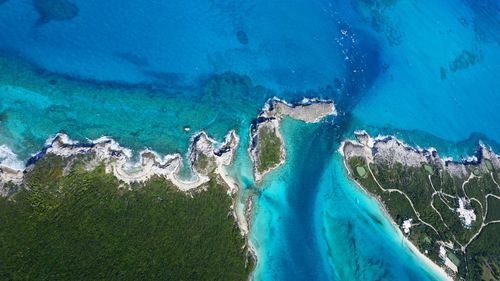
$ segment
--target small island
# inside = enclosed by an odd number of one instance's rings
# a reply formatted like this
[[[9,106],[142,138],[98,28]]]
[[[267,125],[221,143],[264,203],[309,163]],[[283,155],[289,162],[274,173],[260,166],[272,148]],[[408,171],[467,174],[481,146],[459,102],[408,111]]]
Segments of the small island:
[[[460,161],[440,157],[435,149],[416,149],[405,144],[392,136],[372,138],[364,131],[355,132],[357,141],[348,140],[343,142],[340,149],[350,176],[367,192],[377,198],[403,236],[411,242],[409,246],[415,245],[425,260],[430,260],[444,269],[448,275],[455,279],[478,280],[498,280],[500,276],[500,244],[497,237],[500,232],[500,158],[484,145],[480,145],[474,156]]]
[[[319,122],[324,118],[331,115],[336,115],[336,110],[333,101],[328,100],[312,99],[305,98],[301,101],[296,103],[289,103],[275,97],[268,100],[256,119],[252,123],[250,133],[250,141],[249,152],[253,165],[254,177],[257,182],[261,180],[263,176],[283,164],[285,160],[285,151],[283,138],[280,132],[280,123],[283,118],[287,117],[309,123],[315,123]]]

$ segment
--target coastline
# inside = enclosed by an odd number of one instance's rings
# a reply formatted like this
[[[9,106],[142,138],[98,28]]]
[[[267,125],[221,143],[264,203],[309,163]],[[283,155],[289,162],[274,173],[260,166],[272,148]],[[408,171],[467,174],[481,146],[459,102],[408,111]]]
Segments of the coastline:
[[[38,161],[49,155],[53,155],[68,159],[83,156],[85,171],[91,171],[100,165],[104,165],[105,174],[110,174],[123,184],[128,185],[135,183],[148,183],[153,177],[157,176],[172,184],[175,188],[184,193],[204,191],[209,181],[216,180],[226,191],[231,203],[228,207],[229,214],[237,227],[241,236],[245,242],[242,248],[246,254],[245,262],[247,266],[251,266],[251,273],[257,260],[256,250],[249,238],[249,222],[251,214],[251,205],[250,203],[242,216],[238,211],[236,206],[240,191],[240,187],[236,180],[230,176],[225,167],[232,164],[235,152],[239,144],[239,137],[233,129],[226,136],[222,142],[211,139],[204,131],[193,134],[187,155],[188,163],[194,180],[187,181],[179,178],[179,173],[182,166],[182,156],[176,153],[163,156],[150,149],[141,150],[138,154],[138,160],[134,158],[132,150],[123,147],[109,137],[103,137],[85,142],[74,141],[64,134],[60,133],[53,137],[48,138],[42,150],[35,154],[28,160],[26,165],[18,169],[6,166],[4,161],[0,167],[0,197],[9,197],[21,189],[10,187],[11,182],[19,187],[25,183],[25,176],[34,168]],[[210,171],[199,171],[196,167],[196,155],[202,154],[211,159],[215,167]],[[71,166],[73,161],[69,160],[64,170]],[[252,277],[250,273],[248,281]]]
[[[260,182],[264,176],[279,167],[285,163],[286,157],[286,152],[283,137],[280,130],[280,121],[275,119],[263,121],[254,126],[256,127],[250,130],[250,144],[248,149],[248,153],[253,164],[253,172],[255,182]],[[279,161],[275,164],[261,172],[258,171],[259,156],[259,152],[257,148],[258,144],[259,136],[259,130],[262,128],[268,128],[272,130],[278,139],[280,143],[280,152]]]
[[[304,98],[300,101],[295,103],[291,103],[276,97],[274,97],[266,101],[266,102],[257,117],[252,121],[250,131],[250,141],[248,149],[248,153],[253,164],[253,174],[256,182],[261,181],[264,176],[270,172],[283,165],[286,159],[286,154],[284,141],[280,131],[280,124],[282,119],[287,117],[307,123],[317,123],[328,116],[336,116],[337,112],[333,100],[325,100],[313,98]],[[259,162],[259,151],[258,147],[260,135],[260,129],[265,127],[272,129],[280,142],[280,160],[270,167],[261,172],[258,168]]]
[[[43,149],[28,160],[25,169],[15,169],[4,164],[0,165],[0,183],[8,179],[16,179],[21,182],[25,171],[47,154],[52,154],[68,158],[79,155],[94,155],[95,159],[89,163],[88,169],[94,168],[98,163],[105,163],[106,173],[111,173],[118,179],[127,184],[135,182],[144,182],[155,176],[160,176],[171,182],[180,190],[184,192],[189,192],[207,183],[213,175],[222,180],[227,188],[227,193],[232,199],[231,212],[235,219],[241,234],[245,239],[248,252],[257,264],[258,256],[256,250],[248,236],[252,217],[253,196],[249,195],[245,201],[245,208],[242,215],[236,209],[237,199],[241,189],[236,179],[232,178],[226,170],[227,166],[231,165],[240,140],[235,131],[231,130],[226,135],[223,141],[219,142],[211,138],[204,132],[197,132],[191,136],[187,157],[189,166],[193,176],[193,180],[184,180],[179,177],[179,173],[182,167],[182,156],[177,153],[162,156],[151,149],[144,149],[138,152],[139,159],[134,161],[132,150],[125,148],[109,137],[101,137],[84,143],[72,140],[67,135],[60,133],[47,140]],[[336,114],[333,102],[320,100],[310,99],[294,104],[273,98],[266,103],[263,110],[252,124],[250,136],[250,144],[247,150],[254,165],[255,172],[256,157],[252,157],[252,144],[258,136],[258,126],[273,126],[277,131],[278,136],[282,142],[281,149],[281,158],[279,164],[261,174],[259,178],[254,176],[256,183],[266,174],[286,162],[285,145],[279,129],[282,118],[288,117],[308,123],[320,122],[324,117]],[[342,156],[344,166],[347,170],[348,177],[356,183],[361,190],[376,200],[396,231],[399,238],[407,240],[406,244],[411,251],[429,268],[445,279],[451,280],[450,276],[439,266],[418,250],[414,243],[406,238],[399,227],[393,220],[380,199],[367,191],[357,182],[353,179],[347,165],[344,150],[346,144],[356,145],[368,152],[367,147],[372,147],[377,143],[393,142],[407,150],[412,151],[417,154],[436,158],[437,152],[431,148],[426,150],[418,149],[408,146],[394,137],[390,136],[381,136],[374,138],[369,137],[357,143],[347,140],[342,142],[339,151]],[[212,173],[197,169],[197,155],[203,155],[213,159],[214,169]],[[446,167],[454,167],[459,165],[479,163],[482,158],[479,154],[459,162],[446,158],[441,159]],[[329,111],[316,111],[315,105],[320,105]],[[490,152],[485,146],[481,145],[482,152]],[[357,132],[357,136],[363,136],[367,132]],[[250,274],[249,279],[254,275]]]
[[[85,142],[80,142],[72,139],[64,133],[59,133],[47,139],[41,150],[34,154],[24,163],[16,158],[18,157],[5,146],[5,151],[10,151],[0,164],[0,196],[9,196],[13,190],[5,190],[5,183],[10,182],[20,186],[23,182],[25,174],[41,159],[47,155],[53,155],[68,158],[85,155],[91,156],[91,160],[86,162],[85,169],[91,170],[103,163],[106,171],[125,184],[138,183],[143,183],[155,176],[159,176],[170,182],[178,189],[183,192],[190,192],[204,185],[214,176],[223,182],[232,201],[230,209],[242,236],[245,240],[248,253],[257,263],[258,257],[255,247],[249,239],[250,223],[253,213],[253,198],[251,194],[246,198],[242,215],[236,208],[237,200],[241,190],[238,182],[230,176],[225,167],[231,165],[240,140],[235,131],[231,129],[221,143],[209,137],[204,131],[194,133],[191,137],[186,157],[192,177],[189,181],[179,177],[182,166],[182,157],[179,153],[162,155],[151,149],[144,149],[135,154],[131,149],[123,147],[114,139],[104,136]],[[256,120],[265,117],[276,130],[278,137],[283,142],[283,138],[279,131],[279,121],[285,117],[301,120],[307,123],[315,123],[327,116],[336,114],[335,106],[332,101],[305,98],[297,103],[290,103],[273,97],[266,104]],[[208,169],[199,169],[198,164],[200,156],[209,162]],[[285,163],[285,148],[282,142],[281,149],[281,158],[279,164],[267,172]],[[252,127],[260,123],[253,121]],[[13,162],[17,165],[7,165]],[[252,151],[250,146],[247,151]]]
[[[446,277],[459,278],[428,248],[440,248],[435,242],[453,242],[448,235],[424,245],[420,236],[432,232],[409,214],[405,217],[398,215],[411,208],[402,195],[388,190],[394,187],[409,195],[402,184],[393,185],[386,179],[405,178],[408,171],[423,172],[409,179],[421,178],[423,188],[453,195],[410,197],[411,201],[438,208],[436,220],[422,219],[436,226],[462,227],[454,212],[461,198],[474,197],[481,178],[492,181],[481,165],[481,177],[473,176],[465,185],[460,178],[450,178],[441,166],[461,177],[478,169],[474,165],[482,161],[475,148],[479,138],[486,142],[484,147],[500,154],[500,71],[493,71],[500,59],[500,1],[341,1],[317,2],[299,1],[295,3],[212,1],[190,2],[137,2],[133,5],[105,2],[61,0],[74,3],[81,12],[74,18],[47,22],[34,5],[51,0],[14,1],[0,0],[4,29],[0,60],[0,199],[10,204],[25,194],[35,194],[35,185],[23,180],[40,175],[40,187],[75,180],[74,193],[83,191],[87,169],[97,168],[96,179],[105,179],[119,184],[116,195],[141,193],[151,200],[124,214],[125,221],[109,214],[109,224],[126,225],[131,217],[150,207],[158,213],[156,190],[148,190],[151,182],[186,199],[181,204],[192,219],[187,223],[224,221],[233,237],[248,236],[230,250],[245,255],[248,272],[237,280],[330,280],[319,278],[300,278],[300,272],[318,273],[329,266],[334,280],[406,279],[441,280],[428,266],[444,269]],[[337,150],[356,128],[365,128],[373,137],[370,141],[390,141],[436,162],[433,175],[422,177],[429,165],[398,168],[380,163],[366,165],[365,161],[340,160]],[[204,266],[205,261],[218,260],[230,253],[228,247],[203,258],[188,251],[159,251],[164,244],[148,233],[157,226],[146,216],[135,216],[149,223],[137,232],[147,234],[124,240],[125,250],[136,241],[145,241],[153,246],[142,255],[128,251],[139,263],[126,263],[123,269],[138,272],[142,269],[181,267],[180,260],[195,260],[186,270],[197,273],[201,267],[215,273],[233,267],[229,262],[216,267]],[[252,159],[251,140],[258,139],[258,128],[252,137],[250,124],[276,94],[283,118],[263,123],[262,127],[272,127],[282,145],[273,145],[275,156],[274,166],[257,172],[258,150]],[[500,223],[479,233],[461,258],[459,270],[476,265],[486,268],[470,280],[500,279],[500,255],[493,263],[476,254],[481,245],[500,254]],[[61,132],[83,146],[101,139],[119,143],[119,148],[106,153],[106,163],[91,161],[94,151],[63,158],[38,153],[47,138]],[[28,222],[5,209],[3,230],[14,234],[10,245],[24,246],[41,257],[42,272],[88,265],[66,257],[60,267],[50,251],[54,243],[33,236],[40,248],[27,247],[25,231],[12,231],[6,222]],[[333,98],[339,117],[313,118],[301,121],[284,112],[298,104]],[[500,196],[464,202],[464,211],[472,210],[483,223],[500,219]],[[171,243],[179,246],[186,240],[223,241],[220,235],[180,231],[180,217],[162,216],[179,235]],[[19,257],[29,269],[35,259],[18,253],[5,242],[4,270],[18,271],[17,276],[37,276],[37,270],[23,270],[5,263],[9,256]],[[195,199],[208,194],[216,189],[220,217],[194,207]],[[91,253],[93,244],[92,222],[83,228],[68,228],[87,235],[92,240],[81,248],[69,247],[75,256]],[[238,146],[227,142],[233,153],[229,163],[219,155],[225,136],[235,128]],[[103,259],[89,254],[96,264],[122,266],[112,253]],[[460,243],[445,247],[449,254],[462,253],[459,246],[468,234],[463,230],[455,233]],[[46,235],[54,242],[77,241],[56,230],[55,235]],[[115,237],[128,231],[127,227],[107,229],[94,225]],[[494,169],[490,175],[500,195],[500,169]],[[56,162],[55,175],[35,171]],[[75,208],[74,221],[84,221],[84,208]],[[157,258],[156,253],[174,255],[173,263]],[[63,15],[65,11],[50,6],[47,13]],[[170,198],[162,196],[161,206],[172,206]],[[94,188],[99,194],[108,184],[103,182]],[[105,212],[94,212],[99,220],[105,220]],[[275,136],[261,129],[263,139]],[[309,247],[317,245],[319,250],[310,255]],[[303,95],[322,97],[300,101]],[[457,187],[459,197],[445,187]],[[104,196],[96,203],[109,206]],[[458,221],[452,226],[447,219],[451,217]],[[72,202],[61,196],[63,205]],[[214,233],[227,228],[213,227]],[[439,160],[432,154],[443,153]],[[195,142],[196,135],[205,139]]]
[[[104,163],[107,172],[112,174],[119,180],[129,184],[135,182],[145,182],[153,176],[161,176],[172,182],[180,190],[186,192],[196,188],[208,181],[208,175],[194,169],[194,163],[190,163],[190,168],[193,174],[194,180],[188,181],[179,178],[179,172],[182,166],[182,156],[178,153],[161,156],[153,150],[145,149],[138,152],[139,159],[134,162],[132,150],[125,148],[109,137],[103,137],[83,143],[71,139],[63,133],[58,133],[54,137],[48,138],[42,150],[29,159],[24,167],[10,167],[2,163],[0,176],[9,177],[14,177],[13,174],[21,174],[32,166],[45,155],[51,154],[67,158],[82,155],[91,155],[95,157],[89,164],[88,169],[93,169],[98,163]],[[215,157],[216,174],[220,174],[220,167],[230,165],[233,158],[234,152],[239,143],[239,139],[234,131],[229,131],[223,143],[218,143],[207,136],[203,131],[193,135],[189,150]],[[216,147],[225,147],[224,151]]]
[[[434,262],[428,257],[421,252],[414,244],[414,243],[405,237],[400,228],[394,221],[392,217],[389,213],[385,206],[378,196],[372,194],[364,188],[353,178],[346,162],[346,159],[342,153],[339,148],[339,153],[341,154],[344,167],[346,171],[348,177],[350,181],[354,183],[357,188],[371,198],[375,200],[389,222],[390,222],[393,229],[396,232],[399,239],[402,240],[412,253],[428,268],[439,275],[443,280],[453,280],[453,278],[447,274],[445,270],[440,266]],[[342,148],[344,142],[342,142],[341,147]]]
[[[47,155],[54,155],[69,158],[77,156],[89,155],[93,157],[86,165],[86,170],[93,170],[97,165],[104,164],[106,172],[111,174],[119,180],[126,184],[146,182],[154,176],[159,176],[170,182],[178,189],[183,192],[193,191],[207,183],[212,175],[196,170],[194,161],[189,161],[190,168],[193,180],[186,180],[179,178],[179,173],[182,166],[182,157],[179,153],[161,156],[153,150],[145,149],[138,152],[139,159],[135,162],[132,150],[123,147],[109,137],[103,137],[83,143],[70,139],[67,135],[60,133],[47,139],[43,148],[29,159],[23,167],[19,165],[11,167],[6,165],[10,162],[3,161],[0,165],[0,196],[9,196],[11,192],[3,187],[9,182],[20,186],[24,181],[24,175],[41,159]],[[232,163],[235,151],[239,143],[239,138],[234,130],[228,133],[222,143],[218,143],[204,132],[193,133],[189,147],[188,155],[200,153],[213,158],[215,167],[212,176],[219,177],[227,188],[227,193],[232,199],[231,209],[242,236],[247,237],[249,230],[248,223],[245,218],[238,215],[235,211],[235,198],[239,191],[239,187],[235,180],[230,177],[224,168]],[[23,163],[15,158],[16,163]]]
[[[456,160],[450,157],[441,157],[436,149],[431,147],[426,149],[410,146],[393,136],[378,136],[373,138],[365,131],[355,131],[355,140],[344,140],[337,151],[342,155],[344,167],[351,181],[355,182],[358,188],[375,200],[398,233],[399,238],[407,240],[410,250],[423,261],[429,267],[440,273],[444,273],[448,280],[460,276],[466,276],[469,272],[458,271],[458,262],[452,263],[446,253],[441,254],[441,249],[438,260],[444,261],[442,266],[432,260],[426,255],[402,232],[400,227],[388,210],[385,204],[387,199],[383,194],[397,192],[403,196],[409,201],[409,205],[419,221],[439,234],[434,226],[422,220],[419,213],[424,209],[415,209],[414,205],[416,196],[414,186],[406,192],[394,187],[384,189],[377,180],[371,171],[370,165],[388,165],[399,164],[412,170],[425,169],[425,178],[430,181],[430,186],[434,192],[428,199],[429,193],[425,193],[423,200],[430,200],[430,207],[434,209],[444,225],[449,229],[440,212],[433,206],[434,195],[444,194],[460,202],[480,201],[474,197],[470,198],[465,191],[463,185],[467,183],[469,178],[474,177],[481,178],[481,174],[493,177],[493,171],[500,167],[500,156],[494,153],[492,149],[487,147],[484,143],[480,142],[473,155]],[[368,187],[364,187],[353,174],[352,167],[348,162],[351,158],[362,158],[375,181],[374,185],[382,189],[382,194],[372,193]],[[463,194],[455,193],[447,194],[441,189],[436,189],[432,183],[431,175],[438,172],[463,182],[462,186]],[[450,246],[451,254],[459,252],[465,255],[467,246],[479,235],[486,224],[484,222],[485,216],[483,215],[480,228],[473,235],[464,247],[455,237],[455,232],[442,236],[434,237],[434,246],[425,250],[434,251],[436,246],[445,244],[449,241],[455,241],[460,247]],[[470,229],[470,223],[462,220],[460,228]],[[447,206],[459,218],[460,207],[455,209]],[[407,194],[413,194],[412,201]],[[481,204],[481,214],[484,211]],[[474,208],[470,212],[474,215]]]

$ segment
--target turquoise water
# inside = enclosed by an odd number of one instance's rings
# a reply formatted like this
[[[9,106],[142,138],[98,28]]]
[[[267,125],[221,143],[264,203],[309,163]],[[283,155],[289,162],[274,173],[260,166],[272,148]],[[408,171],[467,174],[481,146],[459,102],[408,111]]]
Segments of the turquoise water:
[[[371,199],[348,179],[340,155],[336,151],[338,143],[334,139],[336,127],[328,121],[314,126],[297,121],[285,120],[281,128],[287,144],[287,164],[270,174],[263,184],[265,188],[257,199],[257,215],[253,223],[252,241],[261,255],[254,279],[259,280],[439,280],[438,275],[423,266],[396,234],[395,229],[383,213],[375,200]]]
[[[121,1],[73,0],[79,11],[73,18],[61,21],[55,18],[41,20],[30,0],[0,1],[0,144],[5,144],[24,161],[40,149],[47,137],[61,131],[80,141],[106,135],[135,150],[149,147],[161,153],[185,152],[192,132],[204,130],[220,141],[229,129],[236,129],[242,140],[235,163],[229,170],[244,189],[241,198],[253,193],[256,202],[251,234],[259,259],[254,280],[431,280],[436,278],[398,238],[395,231],[377,204],[348,180],[337,152],[338,145],[356,129],[366,129],[373,134],[395,134],[411,144],[437,147],[443,154],[458,157],[470,154],[480,140],[498,149],[500,140],[500,47],[500,4],[496,1],[403,1],[362,0],[352,1],[253,1],[249,3],[235,0],[215,1],[135,1],[125,4]],[[340,116],[319,124],[308,125],[286,119],[282,128],[288,156],[286,164],[266,177],[261,185],[256,186],[252,179],[249,159],[246,153],[249,125],[267,98],[275,96],[294,101],[306,96],[335,99]],[[237,38],[243,31],[248,41]]]
[[[498,118],[499,97],[498,82],[500,78],[499,25],[499,1],[469,1],[469,5],[460,5],[453,1],[428,2],[401,1],[397,5],[382,13],[385,27],[401,37],[397,42],[382,49],[383,56],[388,65],[384,73],[379,76],[368,96],[360,103],[352,113],[354,118],[362,119],[363,124],[379,127],[389,127],[404,130],[420,130],[451,141],[458,141],[468,138],[471,133],[482,133],[497,142],[500,138]],[[482,19],[496,23],[489,26],[481,24]],[[491,34],[492,29],[498,32]],[[445,74],[440,73],[443,67]],[[366,118],[370,116],[377,118]]]
[[[435,280],[440,277],[419,263],[408,247],[395,232],[394,227],[378,206],[377,202],[362,192],[348,179],[339,155],[335,155],[322,176],[319,195],[329,199],[318,211],[326,238],[330,257],[338,276],[343,280],[353,279],[360,280]],[[379,258],[382,253],[385,259]]]
[[[0,79],[5,86],[0,86],[0,111],[3,115],[0,138],[0,142],[9,146],[24,159],[39,149],[48,137],[62,131],[78,140],[94,139],[104,135],[111,136],[123,145],[136,150],[149,147],[161,153],[186,152],[189,140],[193,132],[204,130],[220,141],[230,129],[238,129],[241,124],[249,124],[267,98],[271,97],[271,92],[255,87],[248,77],[227,73],[204,79],[199,88],[183,91],[181,96],[178,92],[161,90],[154,91],[143,88],[131,88],[110,84],[95,85],[91,83],[77,82],[52,75],[41,75],[24,65],[13,65],[19,61],[3,59],[0,66],[5,74]],[[191,131],[186,133],[184,127],[189,127]],[[18,79],[20,73],[24,78]]]

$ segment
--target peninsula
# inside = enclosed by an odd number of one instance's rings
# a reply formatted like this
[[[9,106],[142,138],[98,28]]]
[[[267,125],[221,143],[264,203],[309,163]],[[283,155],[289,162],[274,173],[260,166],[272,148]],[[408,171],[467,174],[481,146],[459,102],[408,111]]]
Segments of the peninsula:
[[[458,161],[447,158],[441,158],[435,149],[416,149],[391,136],[373,138],[363,131],[357,131],[356,136],[357,141],[349,140],[344,141],[340,149],[350,176],[367,192],[377,198],[402,234],[424,255],[424,260],[428,258],[445,270],[449,276],[455,279],[478,280],[497,280],[500,276],[500,245],[497,238],[500,228],[500,158],[484,145],[480,145],[474,156]]]
[[[250,139],[249,154],[253,164],[254,177],[257,182],[261,180],[264,175],[275,169],[284,163],[286,155],[284,145],[283,138],[280,132],[280,123],[283,118],[287,117],[309,123],[315,123],[319,122],[324,118],[330,115],[337,115],[333,101],[329,100],[311,99],[305,98],[301,101],[296,103],[289,103],[275,97],[268,100],[256,119],[252,123],[250,133]]]
[[[252,212],[252,200],[245,201],[244,212],[239,212],[236,205],[240,190],[238,183],[227,174],[226,167],[232,163],[240,139],[235,131],[230,131],[220,143],[201,131],[192,135],[186,158],[191,177],[181,176],[184,161],[180,154],[161,155],[150,149],[140,150],[137,155],[108,136],[85,142],[75,141],[62,132],[48,139],[41,150],[24,163],[6,147],[2,147],[5,158],[0,164],[0,220],[4,226],[0,230],[0,238],[6,247],[0,254],[0,276],[10,280],[28,274],[51,280],[72,280],[78,272],[86,272],[86,279],[106,279],[135,280],[140,279],[247,280],[256,262],[254,249],[248,239],[249,223]],[[333,102],[315,99],[305,99],[293,104],[274,98],[268,101],[251,126],[251,144],[249,149],[257,181],[266,173],[283,163],[285,159],[283,140],[279,131],[279,124],[282,118],[289,117],[310,123],[319,121],[326,116],[336,114]]]
[[[130,150],[121,146],[111,138],[105,137],[83,143],[72,140],[63,133],[48,139],[42,150],[28,161],[25,168],[8,167],[4,161],[0,167],[0,237],[2,244],[0,273],[1,279],[10,280],[34,276],[38,279],[59,280],[74,280],[84,273],[87,280],[246,280],[253,269],[255,260],[247,242],[247,225],[238,219],[234,208],[237,186],[226,175],[225,166],[231,164],[239,139],[235,132],[231,130],[222,143],[218,143],[203,132],[193,135],[188,154],[188,161],[192,175],[191,179],[181,179],[182,157],[178,154],[161,156],[148,148],[140,152],[136,161]]]

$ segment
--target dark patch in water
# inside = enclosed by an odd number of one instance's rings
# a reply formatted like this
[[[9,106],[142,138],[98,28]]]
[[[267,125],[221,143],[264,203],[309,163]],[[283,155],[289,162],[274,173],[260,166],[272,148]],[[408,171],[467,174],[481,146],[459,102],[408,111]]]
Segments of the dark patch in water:
[[[356,106],[369,92],[373,84],[379,76],[386,71],[388,66],[383,64],[381,59],[379,43],[376,37],[375,37],[368,32],[346,23],[339,24],[339,40],[342,44],[342,53],[349,58],[346,62],[345,69],[346,77],[339,77],[334,79],[331,89],[334,94],[328,97],[334,99],[339,113],[335,120],[337,141],[340,141],[343,134],[349,127],[350,120],[352,117],[351,112]],[[342,33],[343,30],[348,30],[347,34]]]
[[[236,35],[237,37],[237,39],[240,44],[247,45],[248,43],[248,35],[243,30],[239,30]]]
[[[138,130],[131,132],[129,132],[129,136],[130,135],[137,138],[138,137],[140,136],[143,130],[141,129],[142,130]]]
[[[149,66],[149,61],[145,58],[137,55],[133,53],[126,53],[128,52],[123,53],[119,52],[115,52],[114,54],[113,52],[113,56],[117,58],[132,64],[138,67],[145,67]]]
[[[446,80],[447,78],[447,70],[443,67],[441,65],[440,70],[440,77],[442,81]]]
[[[79,83],[101,89],[106,88],[111,88],[128,92],[135,91],[149,91],[151,95],[157,95],[168,96],[177,94],[177,92],[172,92],[171,87],[167,88],[165,85],[148,82],[129,83],[122,81],[102,80],[80,76],[73,74],[58,72],[54,72],[44,68],[35,61],[23,56],[16,52],[6,49],[0,49],[0,58],[7,58],[12,61],[12,63],[17,64],[24,67],[35,74],[42,79],[48,80],[53,79],[60,81],[64,83],[69,82]]]
[[[346,72],[348,76],[335,79],[335,88],[342,86],[333,96],[339,115],[335,118],[336,134],[336,140],[340,143],[345,132],[350,129],[351,120],[352,116],[351,112],[356,106],[369,92],[379,75],[387,71],[388,66],[382,62],[380,52],[379,43],[377,39],[364,30],[355,28],[348,24],[340,24],[339,29],[340,34],[342,30],[349,30],[350,36],[344,36],[340,39],[343,44],[343,51],[346,57],[350,57],[346,62]]]
[[[353,267],[354,271],[354,276],[358,277],[358,278],[355,279],[359,279],[359,275],[361,265],[360,265],[359,261],[357,245],[355,238],[354,227],[352,223],[353,222],[347,221],[346,234],[347,235],[345,243],[346,243],[349,253],[349,254],[352,258],[352,262],[351,266]]]
[[[250,77],[232,72],[226,72],[219,75],[215,75],[212,79],[210,79],[203,89],[203,94],[208,95],[214,97],[222,97],[230,99],[232,97],[237,93],[244,93],[244,96],[248,96],[251,94],[253,87]]]
[[[6,121],[8,118],[8,114],[5,112],[1,112],[0,115],[0,123]]]
[[[55,79],[49,79],[48,82],[50,85],[56,85],[57,84],[57,80]]]
[[[47,23],[51,21],[65,21],[70,20],[76,17],[79,12],[79,8],[73,3],[67,0],[33,0],[33,4],[35,9],[40,16],[39,20],[37,21],[37,25],[42,25]]]
[[[371,279],[375,281],[390,280],[394,280],[396,279],[392,276],[391,276],[387,265],[385,265],[382,261],[378,259],[371,258],[366,262],[367,264],[366,269],[363,271],[364,275],[362,279],[366,280],[367,279]],[[406,276],[412,276],[412,272],[409,272],[408,275],[403,275]],[[366,272],[370,274],[370,276],[366,276]]]
[[[496,0],[467,0],[466,2],[469,7],[474,15],[472,20],[474,30],[478,36],[478,40],[488,42],[495,42],[500,44],[500,1]]]
[[[381,221],[375,216],[371,213],[367,211],[366,210],[366,214],[370,217],[370,219],[373,221],[377,224],[379,225],[383,225],[382,221]]]
[[[0,5],[8,1],[6,0],[0,0]]]
[[[154,80],[154,84],[162,88],[177,88],[179,89],[186,88],[189,86],[185,86],[183,82],[184,78],[181,74],[173,72],[166,72],[150,70],[146,70],[148,71],[143,71],[143,74]]]
[[[340,79],[336,77],[334,80],[334,88],[337,90],[341,90],[343,88],[343,84],[341,80]]]
[[[368,34],[356,29],[355,34],[359,34],[354,42],[348,47],[346,55],[350,58],[347,62],[348,73],[350,73],[350,75],[345,82],[347,99],[352,102],[356,102],[360,95],[361,95],[371,88],[376,79],[379,75],[382,69],[382,65],[380,57],[380,53],[377,40]],[[352,106],[354,104],[348,103]]]
[[[449,68],[451,72],[456,72],[460,70],[466,69],[482,60],[482,53],[480,49],[476,49],[474,50],[464,50],[457,56],[451,61],[449,63]]]
[[[362,17],[367,21],[371,23],[373,30],[385,36],[386,39],[390,45],[395,46],[401,44],[402,39],[403,35],[398,28],[397,24],[393,22],[387,12],[388,8],[396,4],[397,0],[355,0],[354,3],[355,8]]]

